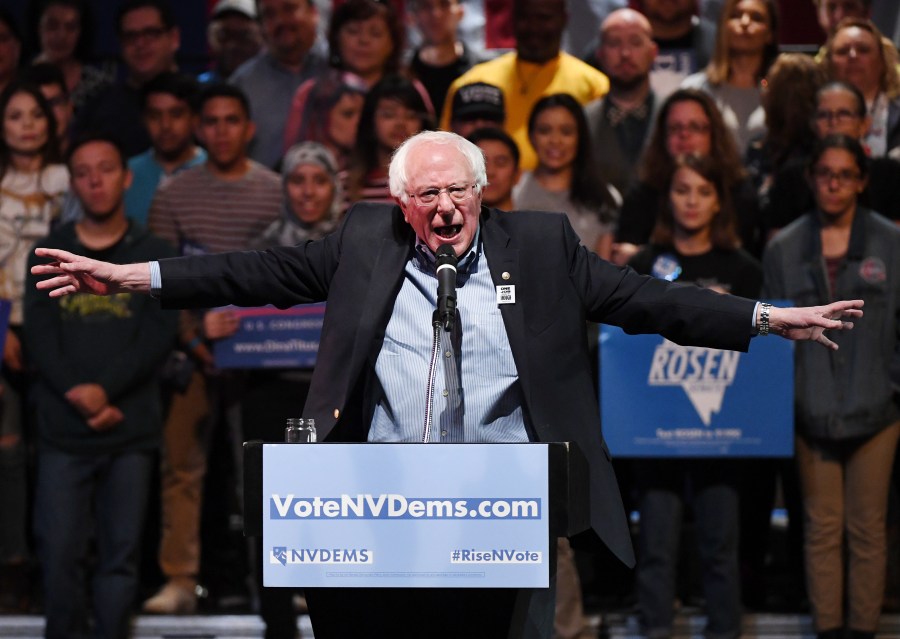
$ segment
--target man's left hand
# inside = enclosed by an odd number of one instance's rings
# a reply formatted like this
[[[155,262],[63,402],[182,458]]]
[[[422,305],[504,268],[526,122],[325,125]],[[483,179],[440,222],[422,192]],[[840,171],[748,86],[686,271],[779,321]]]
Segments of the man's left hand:
[[[862,317],[864,300],[844,300],[821,306],[811,307],[771,308],[769,320],[770,332],[792,340],[813,340],[833,350],[839,347],[824,334],[824,330],[848,330],[853,328],[853,322],[848,320]]]

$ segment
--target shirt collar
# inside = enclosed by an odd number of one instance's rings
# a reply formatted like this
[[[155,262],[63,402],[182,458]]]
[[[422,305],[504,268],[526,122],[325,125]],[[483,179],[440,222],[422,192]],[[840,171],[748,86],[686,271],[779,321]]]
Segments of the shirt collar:
[[[463,273],[467,273],[468,271],[477,260],[480,255],[482,249],[480,239],[480,224],[476,226],[476,233],[472,243],[469,249],[459,260],[457,267],[458,272]],[[417,236],[415,248],[415,254],[420,266],[424,270],[434,270],[436,259],[435,255],[427,245]]]

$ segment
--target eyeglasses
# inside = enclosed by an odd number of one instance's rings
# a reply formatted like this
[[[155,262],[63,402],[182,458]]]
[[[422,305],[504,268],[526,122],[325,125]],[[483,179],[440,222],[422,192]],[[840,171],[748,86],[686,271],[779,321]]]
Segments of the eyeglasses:
[[[829,185],[834,180],[842,187],[849,186],[861,178],[860,173],[849,170],[845,170],[834,172],[825,167],[816,167],[812,173],[814,179],[821,185]]]
[[[132,45],[143,39],[156,41],[169,32],[168,28],[161,26],[149,27],[143,29],[130,31],[121,31],[120,36],[121,42],[126,45]]]
[[[841,109],[836,111],[832,111],[820,110],[815,112],[814,117],[817,121],[830,123],[835,122],[840,124],[844,124],[859,118],[859,114],[853,112],[845,109]]]
[[[668,135],[679,136],[685,133],[696,135],[705,134],[709,132],[710,128],[709,124],[698,122],[689,122],[684,124],[678,123],[670,124],[666,126],[666,131]]]
[[[443,188],[430,188],[417,193],[408,193],[420,205],[430,205],[437,201],[441,193],[446,193],[454,203],[460,203],[467,200],[473,196],[475,191],[475,184],[467,185],[453,185]]]

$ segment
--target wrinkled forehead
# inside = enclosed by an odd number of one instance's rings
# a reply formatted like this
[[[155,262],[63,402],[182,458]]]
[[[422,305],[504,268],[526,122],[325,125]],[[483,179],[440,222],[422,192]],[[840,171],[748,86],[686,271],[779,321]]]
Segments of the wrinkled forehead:
[[[453,145],[445,144],[424,144],[411,150],[407,159],[407,180],[410,187],[437,186],[445,186],[451,184],[462,184],[474,181],[473,172],[464,154]]]

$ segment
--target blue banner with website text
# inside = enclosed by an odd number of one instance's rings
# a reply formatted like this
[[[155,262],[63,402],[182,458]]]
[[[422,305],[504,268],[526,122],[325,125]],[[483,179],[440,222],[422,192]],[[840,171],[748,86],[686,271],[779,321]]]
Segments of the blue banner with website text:
[[[216,366],[220,368],[254,369],[259,368],[313,368],[316,361],[325,311],[325,303],[296,306],[282,310],[271,306],[256,308],[224,307],[236,315],[239,321],[239,329],[234,335],[214,342],[213,349]]]
[[[548,588],[549,580],[548,446],[543,444],[267,444],[263,445],[263,577],[265,586],[335,587],[443,587],[476,588],[511,587]]]
[[[619,328],[602,325],[600,329],[600,398],[603,433],[612,454],[624,457],[785,457],[793,455],[793,343],[775,336],[752,338],[748,353],[679,345],[657,335],[628,335]]]

